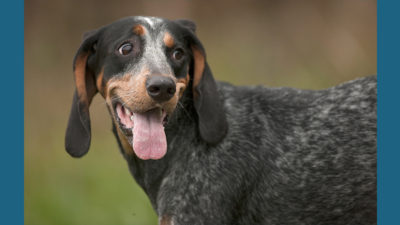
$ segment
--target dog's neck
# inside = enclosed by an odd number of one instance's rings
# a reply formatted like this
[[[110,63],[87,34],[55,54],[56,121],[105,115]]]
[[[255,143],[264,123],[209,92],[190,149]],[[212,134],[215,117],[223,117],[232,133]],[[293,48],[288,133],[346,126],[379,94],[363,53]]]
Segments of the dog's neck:
[[[119,144],[120,149],[125,158],[128,162],[129,168],[136,181],[143,189],[149,197],[154,208],[156,208],[156,204],[157,194],[163,179],[168,172],[170,167],[170,162],[174,162],[173,158],[178,157],[184,157],[184,155],[189,154],[193,151],[198,151],[200,150],[199,146],[205,146],[207,144],[201,145],[202,141],[199,136],[197,125],[197,115],[193,105],[193,102],[191,88],[184,93],[176,107],[175,111],[170,117],[168,123],[165,128],[168,146],[167,154],[162,159],[156,160],[141,160],[133,153],[127,154],[122,145]],[[113,124],[114,133],[119,143],[120,141],[116,131],[115,125]],[[191,146],[198,146],[195,148],[189,147]]]

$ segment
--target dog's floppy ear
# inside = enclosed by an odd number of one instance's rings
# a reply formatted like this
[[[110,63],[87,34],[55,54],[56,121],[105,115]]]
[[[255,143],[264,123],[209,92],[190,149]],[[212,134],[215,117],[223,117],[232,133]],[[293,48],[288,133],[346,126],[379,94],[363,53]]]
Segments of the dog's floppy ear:
[[[193,21],[185,19],[179,19],[174,21],[177,23],[181,26],[187,29],[188,29],[194,33],[195,33],[196,29],[196,25]]]
[[[65,141],[65,148],[70,155],[74,157],[80,157],[87,153],[90,145],[91,136],[91,132],[89,112],[89,106],[94,96],[97,92],[93,70],[87,66],[88,60],[92,61],[95,54],[95,47],[97,40],[97,36],[95,32],[92,32],[84,37],[84,40],[77,52],[74,59],[73,66],[74,76],[76,88],[73,98],[70,115],[66,132]]]
[[[228,127],[224,110],[217,88],[217,86],[210,69],[205,59],[205,54],[200,46],[193,45],[192,48],[194,62],[193,63],[193,92],[194,104],[198,117],[198,124],[201,137],[209,144],[217,144],[226,134]]]
[[[203,140],[210,144],[216,144],[224,138],[227,132],[228,126],[226,119],[225,112],[217,89],[217,85],[214,79],[210,69],[206,61],[206,55],[203,46],[194,33],[196,26],[192,21],[184,20],[178,20],[178,24],[189,31],[190,45],[192,52],[192,58],[191,67],[189,71],[192,81],[193,96],[194,104],[198,117],[198,126],[200,134]]]

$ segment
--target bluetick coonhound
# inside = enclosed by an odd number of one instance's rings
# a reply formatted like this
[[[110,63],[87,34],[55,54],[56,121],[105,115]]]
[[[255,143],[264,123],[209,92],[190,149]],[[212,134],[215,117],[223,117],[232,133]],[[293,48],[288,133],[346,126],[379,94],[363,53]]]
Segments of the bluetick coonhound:
[[[308,224],[376,224],[376,76],[354,80],[325,90],[314,91],[289,88],[269,88],[258,86],[237,87],[223,82],[216,82],[207,63],[205,51],[195,33],[196,27],[193,22],[186,20],[172,20],[150,17],[128,17],[87,33],[74,59],[74,76],[76,86],[65,139],[67,152],[74,157],[80,157],[88,152],[91,136],[89,106],[94,95],[98,92],[104,97],[112,119],[113,131],[132,175],[148,196],[161,224],[244,224]]]

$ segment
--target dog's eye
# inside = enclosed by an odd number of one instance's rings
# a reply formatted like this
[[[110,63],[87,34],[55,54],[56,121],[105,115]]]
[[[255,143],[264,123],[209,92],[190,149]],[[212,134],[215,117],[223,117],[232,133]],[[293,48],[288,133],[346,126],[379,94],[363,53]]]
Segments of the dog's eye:
[[[133,47],[131,43],[126,43],[122,45],[119,49],[119,53],[122,55],[128,55],[133,49]]]
[[[174,50],[174,51],[172,55],[173,59],[177,60],[181,60],[184,54],[183,50],[181,49],[178,49]]]

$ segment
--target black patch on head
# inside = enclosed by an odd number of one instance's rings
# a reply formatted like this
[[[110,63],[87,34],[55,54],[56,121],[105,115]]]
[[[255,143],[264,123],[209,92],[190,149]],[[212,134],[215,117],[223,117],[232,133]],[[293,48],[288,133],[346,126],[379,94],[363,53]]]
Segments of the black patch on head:
[[[126,18],[128,19],[118,21],[116,24],[111,24],[102,28],[103,32],[98,43],[99,59],[97,68],[101,68],[104,67],[104,79],[108,80],[114,75],[123,73],[123,72],[128,70],[130,66],[134,65],[139,62],[143,54],[146,41],[144,37],[133,32],[133,27],[138,24],[142,24],[140,22],[131,18]],[[132,52],[128,55],[122,55],[119,53],[119,49],[122,45],[127,43],[131,43],[133,47]]]

